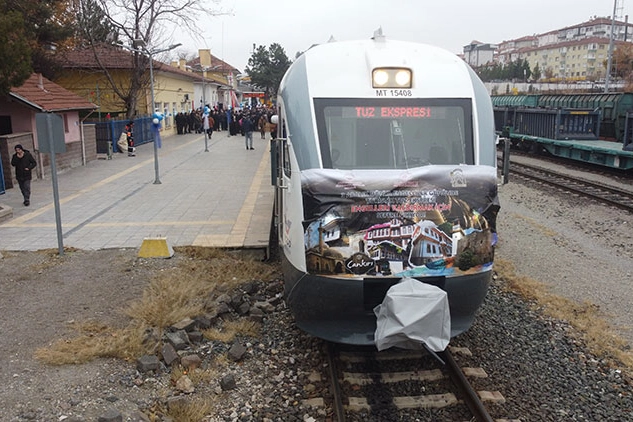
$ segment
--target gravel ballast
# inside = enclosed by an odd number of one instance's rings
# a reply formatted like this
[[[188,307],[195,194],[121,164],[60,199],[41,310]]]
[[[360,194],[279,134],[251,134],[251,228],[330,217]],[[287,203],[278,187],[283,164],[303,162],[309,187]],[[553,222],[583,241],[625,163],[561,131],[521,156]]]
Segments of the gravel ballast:
[[[168,261],[138,261],[116,293],[85,294],[86,287],[79,285],[64,287],[69,279],[46,268],[35,275],[11,273],[8,266],[34,259],[32,253],[3,252],[0,268],[9,278],[1,281],[5,295],[0,301],[5,329],[0,344],[3,384],[0,388],[0,421],[179,421],[166,416],[168,408],[178,403],[212,399],[216,409],[200,421],[332,421],[331,409],[314,399],[329,396],[322,342],[297,330],[282,301],[264,311],[261,338],[241,338],[235,343],[199,341],[178,352],[184,356],[197,355],[201,369],[220,359],[230,360],[224,371],[193,385],[172,382],[170,370],[162,359],[156,371],[140,372],[137,363],[104,358],[83,365],[48,366],[33,360],[33,350],[69,333],[62,327],[70,320],[88,316],[113,317],[124,296],[138,297],[146,280],[144,274],[154,266],[175,265]],[[509,281],[497,276],[470,331],[452,340],[452,345],[469,347],[475,360],[488,374],[487,384],[506,398],[505,404],[492,406],[494,416],[527,421],[633,421],[633,389],[629,370],[606,358],[591,353],[572,324],[546,316],[539,303],[527,301],[508,288]],[[576,302],[590,301],[614,326],[612,330],[633,345],[632,290],[629,285],[633,269],[633,215],[557,191],[514,180],[501,188],[501,209],[498,222],[499,242],[495,257],[513,264],[517,275],[539,281],[552,292]],[[125,251],[90,251],[76,255],[97,269],[100,262],[135,262]],[[281,281],[260,282],[252,294],[270,299],[281,292]],[[117,276],[115,270],[99,271],[99,283],[109,283],[108,278]],[[50,287],[58,282],[55,292],[42,297],[41,289]],[[61,264],[54,271],[64,271]],[[41,285],[29,284],[36,279]]]

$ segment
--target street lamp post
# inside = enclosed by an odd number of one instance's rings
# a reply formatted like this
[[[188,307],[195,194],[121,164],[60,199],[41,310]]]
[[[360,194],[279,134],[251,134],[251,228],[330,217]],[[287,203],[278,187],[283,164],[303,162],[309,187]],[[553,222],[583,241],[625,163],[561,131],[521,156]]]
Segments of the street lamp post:
[[[202,100],[201,109],[204,114],[204,109],[206,105],[206,96],[205,77],[205,73],[209,70],[213,69],[213,68],[209,66],[205,66],[199,65],[198,66],[201,72],[202,80]],[[208,134],[206,130],[204,130],[205,150],[203,151],[208,152],[209,152],[208,145]]]
[[[138,51],[147,55],[149,59],[150,80],[151,100],[151,109],[152,115],[156,112],[155,107],[154,77],[153,76],[153,55],[171,50],[181,45],[180,43],[171,45],[168,47],[156,50],[147,50],[145,41],[141,39],[137,39],[133,41],[133,50]],[[161,184],[159,173],[158,148],[157,140],[155,138],[153,144],[154,158],[155,179],[154,184]]]
[[[203,112],[203,118],[204,116],[204,112],[206,105],[205,84],[205,79],[204,72],[206,72],[207,71],[203,69],[202,76],[202,83],[203,101],[201,109]],[[209,152],[208,145],[208,131],[204,129],[204,124],[203,126],[205,145],[205,152]],[[209,124],[208,120],[209,116],[207,116],[207,123]]]
[[[152,117],[155,112],[155,97],[154,88],[153,65],[153,55],[151,51],[148,51],[149,60],[150,76],[151,102],[151,107]],[[157,141],[155,137],[153,144],[154,162],[155,175],[155,179],[154,184],[161,184],[159,176],[158,148]]]

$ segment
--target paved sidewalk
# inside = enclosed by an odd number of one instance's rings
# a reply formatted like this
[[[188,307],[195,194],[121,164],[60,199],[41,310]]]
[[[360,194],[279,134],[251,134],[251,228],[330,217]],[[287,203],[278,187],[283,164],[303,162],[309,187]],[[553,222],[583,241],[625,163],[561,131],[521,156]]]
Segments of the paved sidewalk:
[[[266,249],[268,244],[273,202],[273,189],[270,183],[269,139],[263,140],[255,133],[254,140],[255,150],[246,150],[243,136],[229,136],[226,131],[214,133],[205,153],[204,134],[174,135],[164,138],[158,156],[160,184],[155,184],[154,148],[152,143],[138,146],[136,157],[129,157],[125,154],[115,154],[111,160],[100,159],[90,162],[85,166],[68,170],[58,176],[58,185],[63,246],[91,250],[110,248],[139,248],[145,238],[166,237],[170,246],[204,246]],[[52,182],[51,177],[32,181],[31,207],[23,207],[19,188],[8,189],[4,195],[0,195],[0,205],[13,208],[13,218],[0,223],[0,250],[33,250],[58,248],[58,240]]]

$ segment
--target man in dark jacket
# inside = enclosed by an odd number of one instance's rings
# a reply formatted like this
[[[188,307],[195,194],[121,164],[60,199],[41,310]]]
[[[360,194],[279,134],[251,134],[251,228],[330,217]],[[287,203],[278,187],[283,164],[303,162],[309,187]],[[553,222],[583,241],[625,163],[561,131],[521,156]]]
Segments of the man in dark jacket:
[[[246,150],[254,150],[253,145],[253,138],[254,124],[251,118],[249,113],[245,113],[240,121],[243,133],[244,133]]]
[[[36,167],[37,163],[29,151],[23,149],[22,145],[19,144],[15,146],[15,154],[12,156],[11,165],[15,167],[16,174],[16,178],[19,184],[20,189],[24,199],[23,205],[30,206],[30,198],[31,190],[30,188],[32,176],[31,171]]]

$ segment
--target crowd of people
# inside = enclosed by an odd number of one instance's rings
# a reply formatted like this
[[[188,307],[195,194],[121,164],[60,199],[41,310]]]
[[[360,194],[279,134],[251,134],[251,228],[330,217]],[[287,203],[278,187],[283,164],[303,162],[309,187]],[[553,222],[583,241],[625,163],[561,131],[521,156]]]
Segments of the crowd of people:
[[[175,121],[177,134],[206,133],[210,139],[213,132],[229,131],[228,136],[244,136],[246,139],[246,149],[254,149],[252,146],[252,133],[258,130],[261,139],[266,139],[266,133],[270,133],[272,139],[276,130],[276,126],[269,120],[274,113],[274,109],[265,105],[260,105],[238,109],[225,109],[221,106],[215,106],[211,109],[208,105],[203,108],[199,108],[190,112],[180,112],[175,117]],[[250,144],[248,139],[250,136]]]

